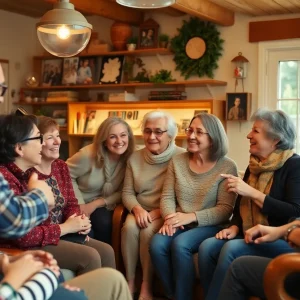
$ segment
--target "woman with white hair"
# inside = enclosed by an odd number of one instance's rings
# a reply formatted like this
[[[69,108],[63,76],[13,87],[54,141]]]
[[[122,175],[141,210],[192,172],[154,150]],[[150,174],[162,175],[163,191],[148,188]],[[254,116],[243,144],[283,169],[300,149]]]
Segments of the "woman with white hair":
[[[177,126],[175,121],[172,116],[167,113],[160,111],[153,111],[146,114],[143,119],[142,126],[142,130],[145,146],[146,147],[136,152],[128,159],[122,196],[123,203],[130,213],[127,217],[122,230],[122,234],[121,247],[126,271],[126,275],[131,293],[135,293],[135,273],[139,255],[140,257],[143,273],[143,279],[139,299],[147,300],[152,299],[152,280],[153,268],[148,250],[150,241],[152,237],[159,229],[163,223],[159,207],[162,188],[166,173],[168,164],[170,160],[174,155],[184,152],[184,149],[176,146],[174,141],[177,134]]]

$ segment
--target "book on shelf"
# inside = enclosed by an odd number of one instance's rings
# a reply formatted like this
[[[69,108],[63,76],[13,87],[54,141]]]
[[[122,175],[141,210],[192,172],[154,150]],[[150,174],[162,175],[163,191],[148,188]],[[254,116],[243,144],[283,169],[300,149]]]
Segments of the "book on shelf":
[[[110,93],[108,96],[108,101],[112,102],[135,101],[139,101],[139,97],[133,93],[128,93],[126,90],[125,92],[119,93]]]
[[[153,96],[156,95],[177,95],[186,96],[186,92],[182,91],[151,91],[150,90],[149,95]]]
[[[78,101],[78,92],[74,91],[50,91],[52,92],[48,92],[46,101],[49,102],[61,102],[74,101]]]
[[[161,95],[153,96],[149,95],[148,98],[148,100],[158,100],[156,101],[161,100],[184,100],[188,98],[186,96],[174,95]]]

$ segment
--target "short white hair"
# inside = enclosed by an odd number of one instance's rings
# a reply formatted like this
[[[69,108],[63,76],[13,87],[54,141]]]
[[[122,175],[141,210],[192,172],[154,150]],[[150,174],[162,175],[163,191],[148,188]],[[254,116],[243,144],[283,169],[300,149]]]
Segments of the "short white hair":
[[[164,118],[167,120],[167,133],[169,137],[170,137],[172,141],[175,140],[176,136],[177,136],[178,130],[176,122],[173,116],[167,112],[163,111],[155,110],[157,111],[152,111],[144,115],[141,126],[142,132],[144,131],[145,125],[149,120]]]

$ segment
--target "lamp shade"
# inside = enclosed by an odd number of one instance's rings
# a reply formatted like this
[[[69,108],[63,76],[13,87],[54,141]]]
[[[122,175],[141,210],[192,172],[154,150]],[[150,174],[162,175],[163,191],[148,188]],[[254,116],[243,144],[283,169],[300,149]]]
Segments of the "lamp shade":
[[[115,1],[121,5],[130,7],[135,8],[152,9],[166,7],[171,5],[175,3],[175,0],[117,0]]]
[[[42,46],[50,53],[56,56],[63,57],[68,57],[76,55],[86,47],[91,35],[92,25],[88,23],[84,16],[74,9],[74,5],[67,0],[60,0],[60,2],[54,4],[54,8],[46,13],[36,25],[38,38]]]

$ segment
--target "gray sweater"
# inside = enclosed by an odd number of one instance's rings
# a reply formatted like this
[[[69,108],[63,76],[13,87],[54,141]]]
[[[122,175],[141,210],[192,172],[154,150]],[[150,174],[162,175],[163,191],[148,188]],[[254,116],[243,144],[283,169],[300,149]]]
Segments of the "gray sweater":
[[[182,153],[171,159],[168,169],[163,188],[160,205],[161,209],[161,213],[163,217],[177,211],[186,213],[195,212],[198,224],[198,226],[205,226],[216,225],[228,222],[234,207],[236,196],[233,192],[228,194],[226,180],[220,176],[221,172],[237,176],[237,168],[235,162],[226,157],[219,159],[214,167],[207,172],[199,174],[192,171],[189,166],[189,153]]]

